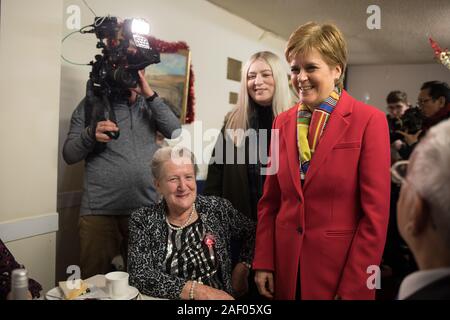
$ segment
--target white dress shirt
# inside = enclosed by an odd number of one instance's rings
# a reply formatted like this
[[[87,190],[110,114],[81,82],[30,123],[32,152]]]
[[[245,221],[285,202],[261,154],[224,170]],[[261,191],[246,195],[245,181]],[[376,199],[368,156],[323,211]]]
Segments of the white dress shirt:
[[[428,285],[440,279],[450,275],[450,267],[446,268],[439,268],[435,269],[418,271],[411,274],[406,277],[401,283],[398,295],[398,300],[403,300],[409,296],[423,288]]]

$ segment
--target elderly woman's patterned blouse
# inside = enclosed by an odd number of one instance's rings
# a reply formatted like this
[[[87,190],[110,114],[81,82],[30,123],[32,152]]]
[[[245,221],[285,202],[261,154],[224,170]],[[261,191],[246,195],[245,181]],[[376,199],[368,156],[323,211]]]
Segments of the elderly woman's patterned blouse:
[[[169,227],[168,232],[167,251],[164,263],[165,267],[167,273],[176,276],[186,279],[195,280],[203,284],[219,289],[223,289],[223,286],[215,256],[214,247],[211,245],[207,245],[205,239],[206,235],[206,231],[200,218],[195,221],[195,222],[180,230],[175,230]]]

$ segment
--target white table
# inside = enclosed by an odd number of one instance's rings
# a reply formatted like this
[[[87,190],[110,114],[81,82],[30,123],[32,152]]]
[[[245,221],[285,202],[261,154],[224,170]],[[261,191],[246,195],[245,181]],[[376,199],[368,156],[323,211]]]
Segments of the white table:
[[[92,285],[99,289],[100,296],[101,296],[100,300],[109,300],[109,298],[106,298],[104,293],[107,292],[106,285],[106,280],[104,275],[100,274],[91,277],[84,280],[87,284]],[[61,290],[57,287],[52,289],[45,295],[49,298],[53,298],[57,300],[59,299],[57,298],[62,298],[62,294]],[[166,300],[149,296],[138,293],[137,298],[136,296],[135,300]],[[50,293],[55,293],[53,292],[58,292],[58,294],[51,294],[50,296]]]

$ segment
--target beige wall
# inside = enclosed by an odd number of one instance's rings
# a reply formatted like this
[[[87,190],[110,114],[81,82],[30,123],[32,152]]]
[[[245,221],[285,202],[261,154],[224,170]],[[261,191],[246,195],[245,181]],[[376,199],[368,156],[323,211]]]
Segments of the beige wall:
[[[7,243],[8,248],[20,263],[25,265],[29,273],[29,277],[38,281],[43,287],[42,295],[55,285],[55,252],[56,234],[53,232],[33,237],[14,241],[12,241]]]
[[[62,3],[57,0],[30,1],[26,0],[2,0],[1,4],[0,85],[0,118],[2,122],[0,129],[0,148],[2,155],[0,159],[0,237],[4,238],[19,262],[25,263],[31,274],[47,289],[54,285],[55,254],[55,221],[57,226],[56,203],[60,73],[60,28],[62,21]],[[32,228],[35,222],[41,223],[38,235]]]
[[[226,69],[227,56],[244,62],[254,52],[262,50],[272,50],[282,56],[284,41],[265,33],[259,28],[216,7],[204,0],[133,0],[125,1],[92,0],[88,2],[99,17],[109,14],[124,18],[141,17],[150,22],[152,35],[164,41],[185,41],[191,48],[193,69],[195,74],[196,119],[203,121],[203,129],[220,128],[225,114],[232,108],[228,103],[228,91],[239,91],[239,83],[226,79]],[[83,163],[67,166],[62,159],[61,151],[69,126],[70,117],[75,107],[84,96],[86,81],[89,75],[90,67],[78,66],[63,62],[61,68],[61,87],[58,177],[58,210],[60,217],[60,229],[57,240],[57,279],[63,276],[67,265],[76,263],[79,255],[72,252],[77,246],[77,222],[79,198],[83,176]],[[61,50],[67,58],[76,63],[88,63],[97,53],[95,36],[76,34],[66,40]],[[66,19],[70,16],[65,12],[69,5],[78,5],[81,10],[81,26],[93,23],[94,16],[80,0],[65,0],[63,6],[64,20],[60,27],[64,36],[71,31],[66,26]],[[206,176],[206,166],[201,166],[200,178]],[[192,133],[192,125],[184,126]]]
[[[270,50],[282,56],[285,41],[264,32],[259,28],[219,8],[204,0],[133,0],[125,1],[92,0],[88,2],[99,17],[107,14],[116,15],[123,18],[140,17],[150,22],[152,35],[166,41],[184,41],[191,47],[193,69],[195,74],[196,120],[203,120],[203,129],[220,128],[225,114],[230,111],[232,106],[228,104],[228,95],[230,91],[239,92],[239,83],[226,79],[226,69],[227,56],[244,62],[253,53],[262,50]],[[67,132],[71,113],[84,94],[86,82],[90,68],[75,66],[63,62],[62,67],[60,133],[60,149]],[[96,53],[94,35],[76,35],[67,40],[62,49],[66,56],[76,62],[89,62]],[[59,164],[58,191],[63,192],[81,189],[81,165],[68,167],[61,158]],[[75,4],[81,8],[82,26],[93,23],[93,14],[78,0],[64,0],[64,7]],[[206,176],[206,166],[200,166],[200,177]],[[186,129],[193,134],[192,126],[187,124]],[[70,33],[63,23],[63,34]],[[286,73],[290,69],[286,65]]]
[[[382,65],[370,66],[364,65],[354,66],[350,66],[348,70],[348,85],[349,91],[353,96],[359,100],[364,101],[386,112],[386,97],[390,91],[399,90],[406,92],[410,103],[415,104],[422,83],[433,80],[445,81],[450,83],[450,71],[442,65],[437,63],[431,64],[416,64],[394,65]]]

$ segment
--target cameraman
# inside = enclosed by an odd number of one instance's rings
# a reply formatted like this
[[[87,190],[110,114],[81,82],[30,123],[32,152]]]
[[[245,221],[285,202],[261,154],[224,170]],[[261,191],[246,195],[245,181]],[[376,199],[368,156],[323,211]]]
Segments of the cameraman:
[[[91,123],[86,123],[85,116],[86,105],[93,104],[95,108],[102,104],[101,100],[93,96],[89,81],[86,96],[72,114],[71,125],[63,149],[63,158],[70,165],[85,159],[85,172],[82,201],[80,211],[79,228],[81,247],[81,265],[82,277],[86,278],[98,274],[104,274],[110,271],[112,259],[120,253],[126,261],[128,240],[128,219],[131,212],[139,207],[146,206],[156,201],[157,197],[148,167],[154,153],[159,148],[156,143],[156,135],[157,131],[167,138],[171,138],[177,129],[181,128],[179,120],[158,95],[154,92],[145,79],[143,70],[140,70],[138,87],[129,90],[131,94],[127,102],[125,98],[111,101],[111,108],[115,113],[118,124],[93,115]],[[118,140],[113,140],[105,133],[120,131]]]
[[[396,131],[403,136],[406,143],[399,151],[401,156],[405,159],[408,159],[418,141],[420,140],[431,127],[444,120],[450,118],[450,90],[449,86],[446,82],[436,81],[425,82],[421,87],[421,90],[418,97],[418,105],[424,118],[422,128],[423,129],[415,134],[411,134],[401,131]]]

